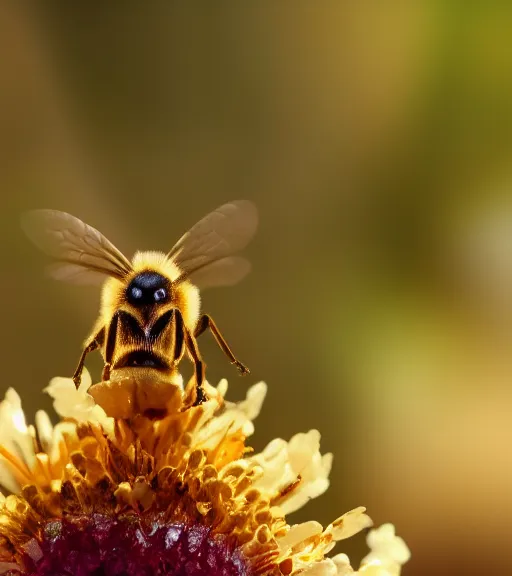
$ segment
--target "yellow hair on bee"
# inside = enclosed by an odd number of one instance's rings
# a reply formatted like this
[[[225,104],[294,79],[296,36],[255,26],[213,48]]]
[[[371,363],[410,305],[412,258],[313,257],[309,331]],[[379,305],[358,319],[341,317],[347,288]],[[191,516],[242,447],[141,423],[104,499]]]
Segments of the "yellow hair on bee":
[[[108,278],[103,286],[101,301],[101,318],[104,325],[108,325],[115,311],[123,300],[125,289],[134,277],[144,271],[152,271],[158,273],[167,278],[172,282],[176,281],[181,275],[181,270],[172,260],[168,259],[165,253],[156,251],[139,252],[134,255],[132,262],[133,272],[122,281],[112,277]],[[199,317],[200,311],[200,296],[198,288],[189,281],[185,280],[174,286],[173,298],[181,312],[186,326],[193,333]]]
[[[179,268],[173,261],[168,259],[165,253],[158,251],[137,251],[133,258],[132,263],[134,275],[146,270],[151,270],[157,272],[173,281],[177,280],[181,274],[181,270]]]

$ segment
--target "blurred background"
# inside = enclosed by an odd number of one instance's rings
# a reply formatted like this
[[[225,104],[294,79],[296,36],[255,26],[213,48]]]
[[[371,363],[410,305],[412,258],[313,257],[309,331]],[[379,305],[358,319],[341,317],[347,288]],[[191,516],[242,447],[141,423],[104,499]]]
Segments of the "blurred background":
[[[255,271],[240,286],[204,293],[204,307],[215,319],[241,360],[253,369],[248,379],[240,379],[208,335],[201,343],[212,383],[228,376],[232,400],[242,398],[249,384],[264,379],[270,388],[252,445],[261,449],[271,438],[319,427],[323,436],[323,450],[335,452],[331,490],[295,515],[292,522],[314,518],[326,524],[345,511],[363,503],[377,524],[392,520],[414,553],[404,575],[505,574],[512,568],[512,496],[512,104],[512,4],[493,2],[390,1],[265,3],[13,2],[0,3],[0,235],[2,243],[2,390],[15,385],[29,414],[51,404],[41,391],[53,375],[71,375],[98,308],[99,290],[56,283],[43,277],[44,259],[20,233],[19,213],[43,206],[68,211],[99,228],[128,255],[140,249],[167,249],[191,224],[227,199],[251,198],[261,210],[261,228],[249,251]],[[362,534],[337,548],[359,558],[366,547]],[[98,376],[101,362],[91,356],[87,366]]]

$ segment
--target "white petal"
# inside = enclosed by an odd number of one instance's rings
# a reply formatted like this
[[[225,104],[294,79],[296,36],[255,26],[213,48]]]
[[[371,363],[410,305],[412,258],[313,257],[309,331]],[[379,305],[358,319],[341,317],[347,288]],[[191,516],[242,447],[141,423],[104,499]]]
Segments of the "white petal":
[[[198,426],[198,430],[194,437],[194,445],[209,449],[214,449],[225,436],[227,430],[231,433],[240,432],[246,437],[251,435],[254,431],[254,427],[252,423],[252,419],[257,417],[260,411],[262,403],[266,393],[267,386],[262,382],[251,387],[248,391],[244,401],[237,403],[232,403],[226,402],[224,412],[214,417],[214,413],[217,407],[217,403],[213,401],[203,404],[204,412],[203,417]]]
[[[338,541],[349,538],[366,528],[372,526],[372,521],[370,517],[365,514],[366,509],[363,507],[359,507],[346,513],[339,518],[328,527],[325,532],[327,534],[331,534],[334,540]]]
[[[289,442],[288,448],[290,463],[294,472],[298,474],[303,474],[304,471],[310,463],[313,455],[319,453],[320,443],[320,433],[316,430],[311,430],[307,433],[300,433],[293,436]]]
[[[320,495],[328,488],[329,484],[328,476],[331,468],[332,456],[328,454],[322,456],[319,450],[320,442],[320,435],[318,431],[312,430],[307,433],[296,434],[288,443],[281,439],[275,439],[259,454],[252,456],[249,460],[261,466],[264,471],[264,475],[253,484],[260,490],[267,493],[270,498],[276,497],[300,477],[300,482],[279,506],[285,514],[291,513],[304,505],[307,501]]]
[[[113,419],[108,417],[103,409],[95,403],[94,399],[86,392],[91,385],[91,378],[88,372],[84,369],[82,376],[82,380],[79,388],[77,390],[72,378],[67,378],[57,377],[52,379],[49,385],[45,390],[54,400],[54,408],[61,417],[73,419],[79,422],[90,422],[100,424],[109,434],[113,434],[114,424]]]
[[[0,404],[0,437],[3,447],[24,461],[30,467],[35,464],[35,456],[32,432],[26,424],[24,413],[21,406],[21,401],[19,396],[13,388],[9,388],[6,393],[4,399]]]
[[[375,560],[369,564],[362,564],[357,573],[358,575],[371,576],[400,576],[400,566],[398,565],[390,566],[386,565],[379,561]]]
[[[255,420],[259,414],[267,392],[267,386],[264,382],[260,382],[250,387],[247,393],[246,400],[237,405],[238,409],[244,412],[249,420]]]
[[[60,444],[64,441],[66,436],[72,436],[76,434],[76,424],[73,422],[60,422],[54,427],[52,437],[47,452],[51,463],[55,463],[61,458]]]
[[[87,390],[91,387],[92,383],[92,379],[90,374],[86,367],[84,367],[82,372],[80,385],[79,386],[79,391],[82,392],[87,392]]]
[[[324,560],[316,562],[311,565],[301,572],[301,576],[337,576],[337,567],[331,559],[324,559]]]
[[[292,548],[299,543],[317,534],[321,534],[323,532],[323,528],[321,524],[315,521],[310,521],[292,526],[286,535],[278,540],[279,547],[282,553]]]
[[[391,524],[385,524],[377,529],[373,530],[368,534],[367,541],[371,551],[362,561],[359,573],[368,576],[399,576],[401,570],[401,566],[409,560],[410,556],[410,552],[402,538],[395,535],[395,527]]]
[[[222,379],[217,386],[217,391],[223,399],[225,397],[228,389],[228,382],[226,379]]]
[[[11,472],[9,466],[5,463],[2,462],[2,458],[0,458],[0,485],[8,491],[14,493],[20,492],[20,487],[18,483]]]
[[[390,562],[395,562],[401,565],[406,563],[410,558],[410,551],[402,538],[395,535],[395,528],[392,524],[388,523],[370,532],[367,537],[367,543],[371,550],[369,555],[365,559],[371,560],[376,557],[386,560]]]
[[[337,569],[337,576],[344,576],[354,574],[354,570],[351,566],[348,556],[346,554],[340,553],[333,557],[332,560],[335,565]]]
[[[51,446],[53,437],[53,426],[49,417],[47,413],[42,410],[36,411],[35,419],[36,427],[41,445],[45,451],[49,450]]]

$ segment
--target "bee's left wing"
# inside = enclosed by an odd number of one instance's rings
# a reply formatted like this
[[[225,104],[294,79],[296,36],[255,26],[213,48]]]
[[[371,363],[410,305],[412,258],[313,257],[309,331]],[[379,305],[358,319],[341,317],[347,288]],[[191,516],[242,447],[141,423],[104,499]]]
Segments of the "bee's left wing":
[[[190,279],[197,287],[201,289],[224,286],[230,286],[235,284],[242,280],[250,271],[252,267],[250,262],[245,258],[237,256],[223,258],[217,260],[198,269],[190,274]]]
[[[64,212],[44,209],[31,211],[22,216],[22,226],[29,239],[42,251],[56,260],[48,269],[51,276],[58,279],[76,283],[96,283],[100,277],[111,276],[121,279],[133,269],[130,262],[102,233],[71,215]]]
[[[255,234],[258,222],[258,216],[256,207],[252,202],[245,200],[238,200],[223,205],[206,216],[192,227],[175,245],[167,256],[176,263],[184,275],[200,288],[230,285],[234,284],[243,278],[250,270],[250,263],[244,258],[234,255],[244,249]]]

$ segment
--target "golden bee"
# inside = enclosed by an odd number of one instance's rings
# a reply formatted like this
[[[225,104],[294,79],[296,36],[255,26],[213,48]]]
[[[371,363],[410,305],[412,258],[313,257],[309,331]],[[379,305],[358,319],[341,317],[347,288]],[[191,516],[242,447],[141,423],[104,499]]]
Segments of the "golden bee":
[[[86,341],[72,380],[78,388],[87,354],[99,348],[104,360],[102,381],[117,380],[135,374],[144,380],[175,381],[179,362],[186,354],[193,363],[196,389],[195,403],[204,402],[205,367],[196,339],[208,329],[230,361],[243,374],[250,372],[234,355],[212,318],[200,311],[200,290],[213,286],[234,285],[250,271],[250,262],[237,254],[246,247],[256,231],[258,218],[256,207],[250,201],[240,200],[224,204],[203,218],[181,237],[168,253],[149,251],[137,252],[131,262],[100,232],[72,215],[54,210],[34,210],[24,215],[22,225],[29,238],[44,252],[55,260],[48,268],[50,275],[57,279],[81,284],[103,282],[100,316]]]

